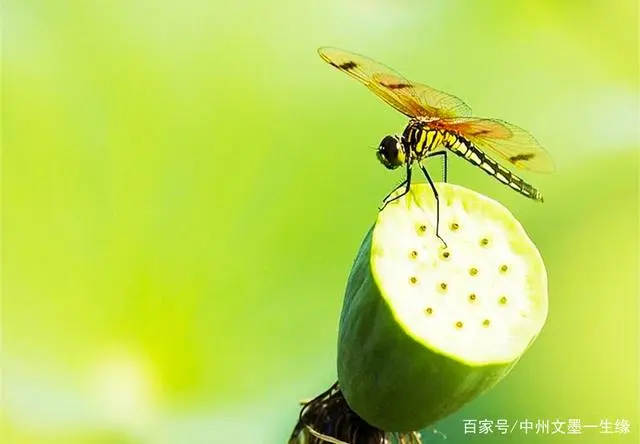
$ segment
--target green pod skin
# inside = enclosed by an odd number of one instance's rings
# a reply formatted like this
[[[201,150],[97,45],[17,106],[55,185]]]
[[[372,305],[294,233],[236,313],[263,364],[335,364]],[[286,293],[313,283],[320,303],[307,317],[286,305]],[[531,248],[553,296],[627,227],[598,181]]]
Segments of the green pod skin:
[[[506,227],[503,232],[522,247],[502,247],[515,257],[528,261],[531,271],[525,279],[513,279],[515,287],[525,289],[510,296],[532,301],[529,318],[520,318],[519,314],[507,319],[519,339],[509,340],[513,347],[495,348],[506,336],[498,326],[507,318],[505,305],[488,308],[496,334],[485,341],[482,331],[491,331],[489,326],[476,335],[471,324],[458,331],[486,345],[485,351],[475,353],[480,343],[468,346],[471,352],[442,343],[438,346],[423,335],[444,335],[441,324],[429,324],[426,330],[411,326],[415,318],[402,318],[402,307],[392,305],[422,295],[432,301],[443,301],[436,292],[426,289],[410,294],[393,282],[382,285],[384,271],[375,268],[375,252],[403,248],[402,237],[407,234],[406,226],[392,222],[391,233],[381,240],[375,235],[378,223],[370,229],[362,243],[348,279],[339,326],[337,365],[339,386],[350,408],[369,424],[387,432],[405,433],[424,429],[453,413],[497,384],[507,375],[536,338],[546,319],[546,272],[537,251],[515,219],[500,205],[471,191],[447,184],[438,184],[440,195],[449,196],[449,205],[460,205],[472,213],[474,202],[480,202],[477,208],[486,208],[486,216],[478,216],[466,225],[471,230],[484,223],[499,221]],[[461,305],[447,308],[455,319],[473,320],[472,316],[463,317],[464,310],[471,314],[483,308],[466,301],[467,296],[458,286],[457,293],[444,296]],[[476,251],[462,243],[456,247],[452,241],[452,255],[465,260],[485,260],[484,256],[467,252]],[[411,267],[394,256],[387,269],[393,274],[403,274]],[[407,213],[416,211],[414,203],[399,203],[398,220],[406,220]],[[464,281],[474,283],[474,278],[454,273],[449,279],[452,288]],[[419,280],[441,275],[436,271],[422,272],[416,271]],[[438,254],[436,247],[428,246],[420,255]],[[425,189],[417,186],[417,200],[424,199]],[[432,318],[446,309],[445,305],[435,309]],[[481,268],[478,276],[484,276],[491,270]]]
[[[424,429],[461,408],[468,402],[495,385],[508,373],[517,361],[505,364],[482,366],[470,366],[433,351],[406,334],[400,329],[388,304],[382,296],[373,278],[370,267],[370,259],[372,236],[372,229],[366,236],[349,277],[340,321],[338,349],[338,378],[342,392],[352,410],[372,425],[388,432],[406,432]],[[362,342],[361,338],[376,338]]]

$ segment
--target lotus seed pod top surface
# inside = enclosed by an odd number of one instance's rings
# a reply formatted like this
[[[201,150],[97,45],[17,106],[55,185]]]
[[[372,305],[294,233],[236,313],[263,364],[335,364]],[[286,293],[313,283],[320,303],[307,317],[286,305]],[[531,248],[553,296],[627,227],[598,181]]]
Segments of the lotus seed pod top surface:
[[[450,184],[437,184],[440,200],[440,234],[447,247],[435,236],[436,206],[433,194],[427,184],[414,184],[411,192],[390,204],[380,213],[373,235],[371,262],[372,273],[397,320],[417,340],[435,351],[471,365],[481,365],[512,362],[521,356],[543,327],[548,311],[546,272],[541,256],[522,226],[506,208],[497,202],[471,190]]]

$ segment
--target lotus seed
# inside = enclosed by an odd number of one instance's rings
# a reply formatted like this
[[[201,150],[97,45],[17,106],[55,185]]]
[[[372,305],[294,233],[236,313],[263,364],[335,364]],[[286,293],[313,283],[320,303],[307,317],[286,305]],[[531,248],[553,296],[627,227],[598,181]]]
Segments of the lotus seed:
[[[433,309],[431,307],[427,307],[429,308],[426,308],[425,312],[429,315],[431,315],[433,313]]]
[[[506,296],[502,296],[499,300],[499,303],[503,305],[507,303],[507,299]]]
[[[446,251],[445,250],[442,254],[442,255],[444,259],[448,259],[450,256],[450,252]]]
[[[469,296],[469,300],[474,301],[478,298],[477,297],[475,293],[471,293]]]
[[[489,319],[485,319],[482,323],[483,326],[488,327],[490,325],[490,321]]]
[[[463,327],[463,323],[461,321],[457,321],[459,322],[456,322],[456,327],[459,328],[459,329]]]
[[[418,229],[420,233],[425,233],[427,230],[427,226],[423,224],[419,226]]]
[[[447,284],[445,282],[441,282],[443,283],[440,283],[440,287],[443,291],[447,289]]]
[[[474,267],[473,267],[469,269],[469,274],[472,276],[474,276],[478,274],[478,269]]]
[[[411,284],[416,284],[417,282],[417,277],[413,276],[410,279]]]
[[[412,250],[410,253],[410,257],[413,259],[417,258],[418,254],[419,253],[415,250]]]
[[[486,247],[489,243],[489,239],[487,238],[482,238],[480,241],[480,246]]]
[[[459,224],[455,222],[450,225],[450,229],[453,231],[455,231],[459,229]]]
[[[500,266],[500,270],[503,274],[504,273],[508,271],[508,266],[505,264],[504,264]]]

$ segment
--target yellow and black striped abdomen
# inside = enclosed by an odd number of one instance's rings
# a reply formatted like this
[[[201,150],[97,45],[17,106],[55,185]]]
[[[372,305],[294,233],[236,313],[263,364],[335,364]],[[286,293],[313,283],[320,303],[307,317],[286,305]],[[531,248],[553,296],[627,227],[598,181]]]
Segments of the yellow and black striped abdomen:
[[[451,151],[475,165],[479,167],[485,172],[516,191],[529,198],[542,202],[543,198],[540,192],[521,178],[509,171],[472,144],[471,142],[456,134],[447,132],[443,137],[443,145]]]

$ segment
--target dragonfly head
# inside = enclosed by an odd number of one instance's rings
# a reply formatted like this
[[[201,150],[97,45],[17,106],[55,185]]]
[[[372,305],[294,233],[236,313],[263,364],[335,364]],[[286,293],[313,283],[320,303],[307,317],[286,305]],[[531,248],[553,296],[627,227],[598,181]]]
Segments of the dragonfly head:
[[[401,142],[400,137],[395,135],[394,136],[388,135],[383,138],[377,150],[377,158],[386,168],[391,169],[399,168],[405,161],[405,154]]]

